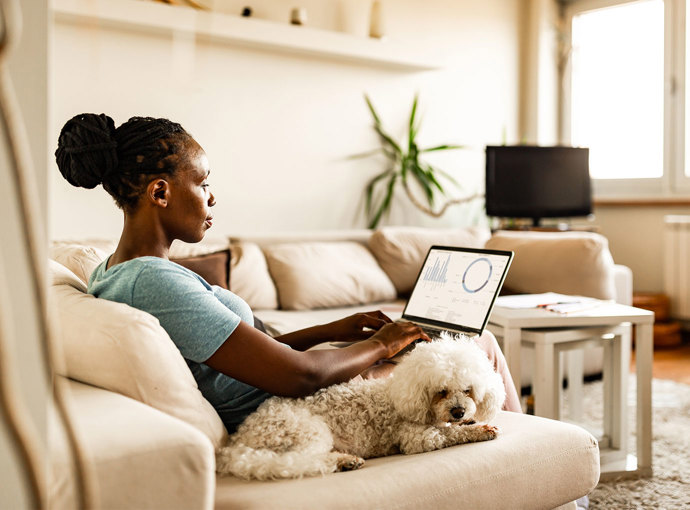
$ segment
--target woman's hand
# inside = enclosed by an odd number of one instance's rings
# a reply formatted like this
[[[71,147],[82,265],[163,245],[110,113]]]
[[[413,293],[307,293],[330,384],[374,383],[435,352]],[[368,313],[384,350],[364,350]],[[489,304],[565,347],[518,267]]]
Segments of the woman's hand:
[[[322,326],[324,332],[330,341],[357,341],[369,338],[387,324],[392,322],[390,318],[380,311],[373,311],[369,312],[355,314]]]
[[[370,340],[374,340],[385,346],[387,352],[384,357],[391,358],[411,343],[417,340],[432,341],[423,331],[420,327],[410,322],[395,322],[386,325],[371,336]]]

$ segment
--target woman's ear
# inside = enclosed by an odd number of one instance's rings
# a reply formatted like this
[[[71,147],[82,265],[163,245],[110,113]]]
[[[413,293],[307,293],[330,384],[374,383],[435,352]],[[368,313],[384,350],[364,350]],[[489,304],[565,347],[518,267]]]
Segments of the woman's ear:
[[[167,207],[170,190],[169,183],[164,179],[160,178],[152,181],[147,185],[146,192],[146,197],[151,203],[160,207]]]

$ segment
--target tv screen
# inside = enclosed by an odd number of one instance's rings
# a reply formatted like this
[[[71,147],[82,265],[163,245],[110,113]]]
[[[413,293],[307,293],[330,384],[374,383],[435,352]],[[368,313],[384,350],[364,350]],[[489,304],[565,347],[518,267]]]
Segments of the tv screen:
[[[542,218],[584,216],[591,214],[591,190],[589,170],[589,149],[560,146],[549,147],[527,146],[486,146],[486,215],[509,218],[532,218],[536,226]]]

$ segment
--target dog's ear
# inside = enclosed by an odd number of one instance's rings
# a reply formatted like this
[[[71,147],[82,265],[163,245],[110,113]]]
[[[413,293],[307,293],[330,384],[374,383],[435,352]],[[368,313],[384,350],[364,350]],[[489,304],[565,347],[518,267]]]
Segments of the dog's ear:
[[[430,419],[430,407],[431,397],[427,394],[426,387],[421,383],[416,383],[396,372],[393,377],[392,383],[389,387],[389,394],[393,405],[396,411],[404,420],[415,423],[427,423]]]
[[[434,386],[433,381],[435,377],[434,359],[427,350],[417,347],[412,353],[408,354],[396,368],[388,386],[388,392],[393,406],[400,417],[406,421],[417,423],[428,423],[431,418],[431,411],[430,407],[431,399],[429,388]]]
[[[501,376],[493,372],[486,382],[483,394],[480,392],[475,393],[477,400],[477,411],[475,415],[475,420],[479,422],[487,422],[493,419],[504,403],[506,395],[505,390]]]

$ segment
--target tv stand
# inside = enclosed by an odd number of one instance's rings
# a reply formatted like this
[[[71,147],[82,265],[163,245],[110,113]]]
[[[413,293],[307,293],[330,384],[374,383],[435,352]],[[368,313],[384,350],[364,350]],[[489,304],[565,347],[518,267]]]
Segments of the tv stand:
[[[567,222],[561,222],[545,225],[541,223],[541,218],[532,218],[531,222],[527,221],[521,222],[520,220],[500,219],[497,225],[492,226],[492,231],[500,230],[521,231],[552,232],[567,232],[571,231],[578,232],[598,232],[600,228],[595,225],[573,225]]]

